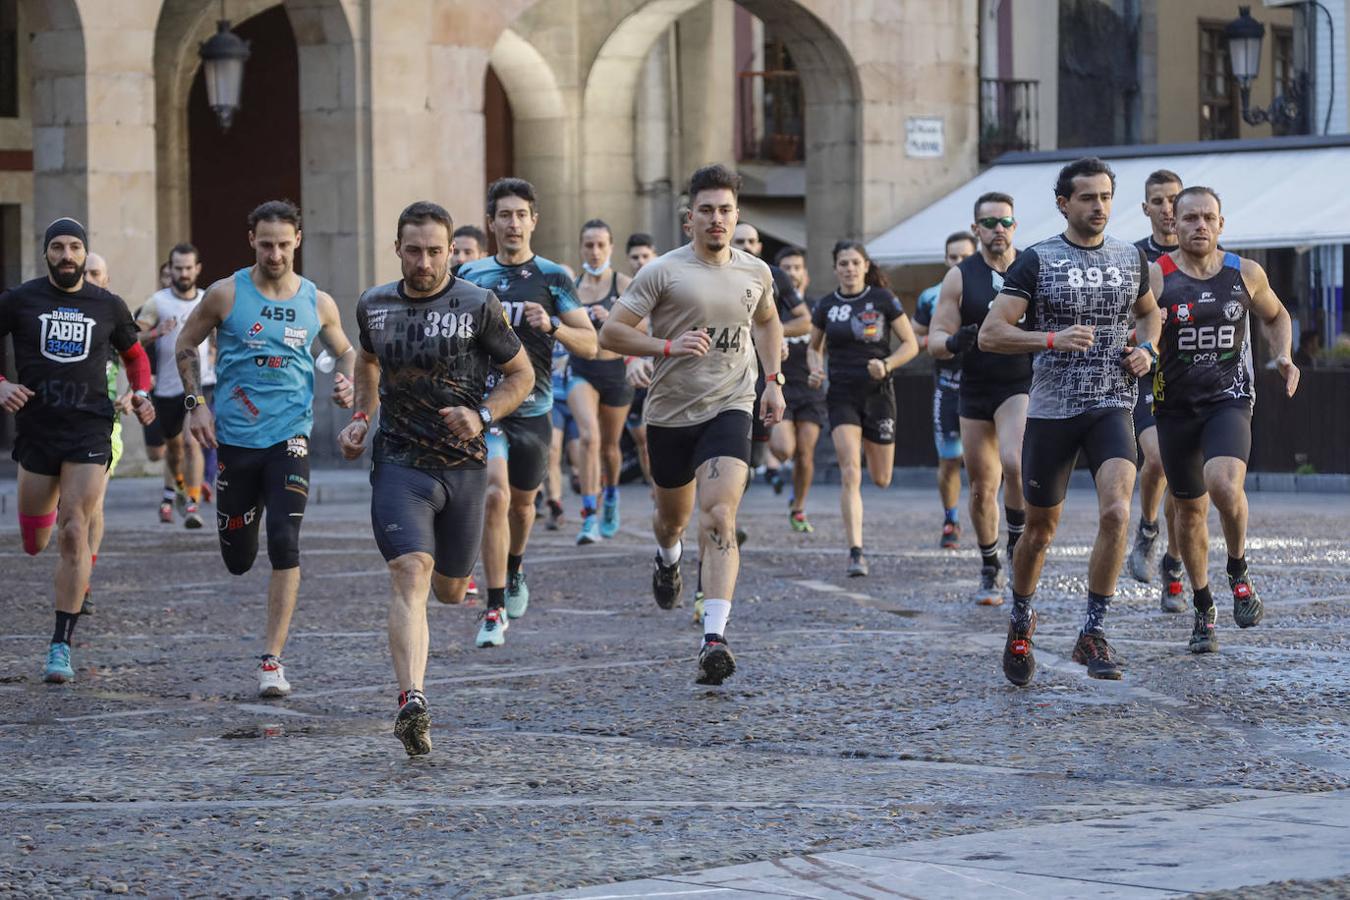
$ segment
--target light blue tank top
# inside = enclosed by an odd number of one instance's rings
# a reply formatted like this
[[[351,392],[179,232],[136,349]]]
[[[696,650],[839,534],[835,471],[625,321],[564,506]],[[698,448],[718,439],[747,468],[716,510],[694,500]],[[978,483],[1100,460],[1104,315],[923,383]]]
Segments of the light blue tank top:
[[[309,348],[319,330],[315,284],[302,276],[297,294],[279,302],[263,297],[252,282],[249,267],[235,272],[233,310],[217,330],[217,379],[214,404],[218,441],[235,447],[265,448],[299,435],[309,436],[312,428],[314,368]]]

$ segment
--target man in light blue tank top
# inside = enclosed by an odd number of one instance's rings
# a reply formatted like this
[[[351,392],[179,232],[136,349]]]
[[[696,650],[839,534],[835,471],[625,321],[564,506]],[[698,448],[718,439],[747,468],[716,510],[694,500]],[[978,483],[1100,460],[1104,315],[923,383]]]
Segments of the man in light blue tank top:
[[[203,447],[218,448],[217,525],[222,555],[231,574],[240,575],[250,570],[257,554],[259,527],[266,514],[268,556],[273,569],[269,585],[266,645],[258,668],[260,697],[282,697],[291,691],[280,659],[297,597],[300,578],[298,540],[309,488],[308,442],[313,423],[314,365],[308,349],[316,336],[337,362],[332,401],[341,407],[351,407],[355,351],[341,328],[338,308],[332,297],[293,271],[294,254],[301,241],[300,211],[288,201],[268,201],[249,215],[249,240],[255,251],[256,263],[214,283],[182,328],[176,346],[176,361],[183,384],[189,431]],[[204,403],[198,346],[215,329],[217,333],[217,375],[215,413]]]

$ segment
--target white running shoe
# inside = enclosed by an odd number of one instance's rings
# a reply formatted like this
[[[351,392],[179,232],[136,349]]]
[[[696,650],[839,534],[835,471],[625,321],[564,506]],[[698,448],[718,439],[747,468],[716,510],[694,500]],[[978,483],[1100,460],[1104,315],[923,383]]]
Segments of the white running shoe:
[[[259,686],[259,696],[265,698],[277,698],[287,696],[291,691],[291,686],[285,677],[284,668],[280,659],[274,656],[265,656],[258,666]]]

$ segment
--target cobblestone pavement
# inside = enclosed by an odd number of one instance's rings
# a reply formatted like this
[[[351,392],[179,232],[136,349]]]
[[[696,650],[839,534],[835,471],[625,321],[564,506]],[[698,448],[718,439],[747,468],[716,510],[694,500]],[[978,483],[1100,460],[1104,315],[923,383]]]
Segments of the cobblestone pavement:
[[[575,519],[559,534],[537,527],[526,562],[532,605],[498,650],[473,648],[477,609],[431,605],[432,648],[427,687],[435,722],[433,755],[409,761],[391,731],[396,698],[384,631],[388,577],[371,537],[360,476],[316,472],[322,502],[311,506],[303,537],[304,582],[285,662],[296,693],[282,703],[257,700],[253,658],[261,651],[266,566],[238,579],[226,574],[212,535],[155,523],[156,488],[148,481],[115,482],[95,584],[96,610],[76,630],[76,684],[50,688],[38,676],[51,626],[50,557],[23,557],[11,508],[0,528],[0,760],[0,895],[77,896],[87,892],[259,896],[340,894],[497,896],[571,888],[785,857],[1141,813],[1169,814],[1228,802],[1350,788],[1350,545],[1350,505],[1344,495],[1252,494],[1250,560],[1268,610],[1261,627],[1239,632],[1220,600],[1221,653],[1195,658],[1184,649],[1191,617],[1158,612],[1157,587],[1122,581],[1108,627],[1128,666],[1121,683],[1090,681],[1068,656],[1081,612],[1095,504],[1090,492],[1073,491],[1039,594],[1038,677],[1030,689],[1013,689],[999,671],[1006,613],[967,602],[978,566],[971,539],[956,553],[936,549],[940,516],[934,490],[907,488],[865,494],[872,577],[848,580],[834,487],[812,493],[813,536],[788,531],[785,500],[756,485],[741,517],[750,533],[729,634],[742,668],[722,689],[693,684],[698,635],[688,608],[664,613],[651,600],[646,490],[626,488],[621,535],[594,547],[574,547]],[[1213,580],[1222,586],[1223,546],[1214,522]],[[1311,897],[1337,882],[1303,885]]]

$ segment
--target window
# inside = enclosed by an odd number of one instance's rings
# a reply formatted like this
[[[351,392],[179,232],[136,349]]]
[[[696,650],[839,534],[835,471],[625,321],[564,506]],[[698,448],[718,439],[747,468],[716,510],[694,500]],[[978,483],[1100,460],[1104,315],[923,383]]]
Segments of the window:
[[[1293,34],[1292,29],[1276,26],[1271,28],[1272,64],[1273,83],[1272,90],[1272,99],[1277,96],[1289,96],[1290,88],[1294,81]]]
[[[18,117],[19,79],[17,9],[17,0],[0,0],[0,118]]]
[[[1236,85],[1230,74],[1230,63],[1227,44],[1222,25],[1209,25],[1202,23],[1199,29],[1198,75],[1199,79],[1199,140],[1218,140],[1238,137],[1238,104],[1236,100]]]

